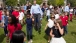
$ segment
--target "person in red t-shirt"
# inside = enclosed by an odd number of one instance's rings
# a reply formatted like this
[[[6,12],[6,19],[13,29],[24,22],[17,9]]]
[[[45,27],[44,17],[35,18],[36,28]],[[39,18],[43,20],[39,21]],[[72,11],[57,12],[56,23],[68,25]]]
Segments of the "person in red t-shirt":
[[[1,24],[2,14],[2,10],[0,8],[0,22]]]
[[[1,24],[2,18],[2,9],[0,9],[0,27],[2,27],[2,22]]]
[[[65,12],[66,24],[67,26],[68,24],[68,19],[67,12]]]
[[[15,16],[11,15],[10,17],[9,15],[8,21],[9,23],[7,27],[8,32],[8,36],[10,40],[11,43],[12,35],[15,31],[23,29],[22,28],[20,24],[19,24]]]
[[[64,30],[64,35],[66,33],[67,35],[67,29],[68,17],[64,14],[66,14],[65,11],[62,15],[61,17],[60,15],[60,19],[61,19]]]
[[[18,8],[15,8],[13,12],[12,11],[12,15],[14,15],[18,20],[19,16],[19,13]]]

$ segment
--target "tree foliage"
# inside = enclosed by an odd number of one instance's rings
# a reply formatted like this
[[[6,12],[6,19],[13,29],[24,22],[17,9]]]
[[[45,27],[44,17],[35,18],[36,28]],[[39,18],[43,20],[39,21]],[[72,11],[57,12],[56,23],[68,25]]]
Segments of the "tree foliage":
[[[72,7],[76,6],[76,0],[67,0],[69,4],[70,2],[71,6],[74,6]]]
[[[42,2],[42,0],[36,0],[38,4],[41,4]]]
[[[26,0],[20,0],[19,4],[25,4],[26,2]]]
[[[5,1],[6,5],[13,6],[14,6],[19,2],[16,0],[7,0]]]
[[[40,4],[44,1],[41,0],[36,0],[37,4]],[[30,1],[33,5],[33,0],[31,0]]]
[[[48,4],[53,4],[55,6],[64,5],[64,0],[48,0]]]

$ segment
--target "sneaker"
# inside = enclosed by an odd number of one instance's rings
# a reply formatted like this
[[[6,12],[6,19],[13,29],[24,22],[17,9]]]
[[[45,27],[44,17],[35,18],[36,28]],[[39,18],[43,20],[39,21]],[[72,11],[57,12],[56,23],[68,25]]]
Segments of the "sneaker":
[[[33,42],[31,38],[30,42],[32,43]]]
[[[48,43],[50,42],[49,40]]]
[[[7,36],[8,36],[8,34],[4,34]]]
[[[31,43],[29,40],[28,43]]]

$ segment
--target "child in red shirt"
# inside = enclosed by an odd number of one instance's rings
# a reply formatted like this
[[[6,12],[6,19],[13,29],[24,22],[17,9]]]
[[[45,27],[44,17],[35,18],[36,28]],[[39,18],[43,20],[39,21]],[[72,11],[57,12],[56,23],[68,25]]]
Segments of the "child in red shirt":
[[[67,12],[65,12],[66,24],[67,26],[68,24],[68,19]]]
[[[12,15],[14,15],[18,20],[19,16],[19,12],[17,8],[16,7],[12,13]]]
[[[22,28],[20,24],[19,24],[15,16],[13,16],[13,15],[9,17],[8,20],[9,23],[7,27],[8,31],[8,36],[10,40],[11,43],[12,35],[15,31],[23,29]]]
[[[67,29],[68,17],[64,14],[66,14],[65,11],[62,15],[61,17],[60,15],[60,19],[61,19],[64,30],[64,35],[66,33],[67,35]]]
[[[2,10],[0,8],[0,22],[1,24],[2,14]]]

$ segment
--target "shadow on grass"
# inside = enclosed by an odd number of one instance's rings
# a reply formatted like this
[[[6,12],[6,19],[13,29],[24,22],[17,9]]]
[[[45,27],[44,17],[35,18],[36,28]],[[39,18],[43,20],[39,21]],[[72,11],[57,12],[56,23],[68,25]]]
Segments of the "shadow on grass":
[[[32,38],[36,36],[33,35],[29,37],[29,35],[26,36],[28,41],[30,38],[34,39]]]
[[[72,35],[76,35],[76,32],[71,32]]]
[[[44,37],[47,41],[48,39],[48,37],[45,33]]]
[[[6,35],[2,34],[0,36],[0,43],[4,40],[5,36]]]
[[[76,39],[76,32],[71,32],[71,33]]]

